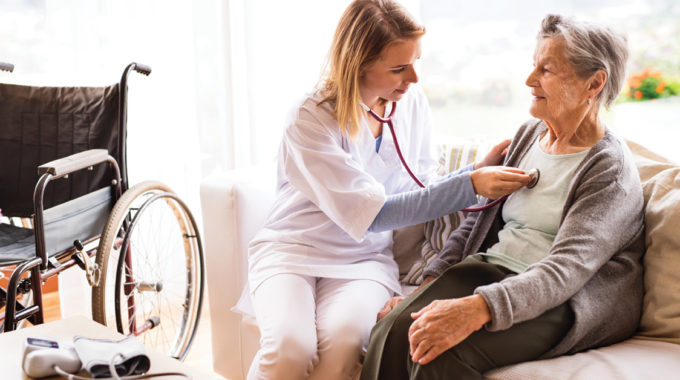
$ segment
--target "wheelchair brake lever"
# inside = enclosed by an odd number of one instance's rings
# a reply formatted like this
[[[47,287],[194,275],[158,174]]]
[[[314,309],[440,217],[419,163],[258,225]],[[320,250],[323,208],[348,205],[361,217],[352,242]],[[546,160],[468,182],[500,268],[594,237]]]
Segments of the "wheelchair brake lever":
[[[84,265],[85,274],[87,279],[90,286],[95,287],[99,285],[101,271],[97,263],[93,262],[92,261],[89,255],[85,252],[84,247],[79,240],[75,240],[73,244],[80,256]]]

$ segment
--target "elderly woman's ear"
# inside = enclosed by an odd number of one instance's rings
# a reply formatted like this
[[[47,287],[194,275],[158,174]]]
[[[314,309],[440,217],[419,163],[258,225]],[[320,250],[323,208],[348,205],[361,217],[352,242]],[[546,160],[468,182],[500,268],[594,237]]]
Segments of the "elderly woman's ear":
[[[600,69],[595,72],[587,81],[588,85],[587,94],[588,92],[588,101],[593,100],[598,98],[604,87],[607,81],[607,74],[605,70]]]

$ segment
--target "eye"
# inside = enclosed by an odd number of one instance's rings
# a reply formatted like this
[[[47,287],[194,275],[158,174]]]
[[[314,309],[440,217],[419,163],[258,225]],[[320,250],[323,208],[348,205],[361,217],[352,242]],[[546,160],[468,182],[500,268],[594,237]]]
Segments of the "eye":
[[[397,74],[402,72],[406,69],[403,67],[399,67],[401,68],[392,69],[391,72]]]

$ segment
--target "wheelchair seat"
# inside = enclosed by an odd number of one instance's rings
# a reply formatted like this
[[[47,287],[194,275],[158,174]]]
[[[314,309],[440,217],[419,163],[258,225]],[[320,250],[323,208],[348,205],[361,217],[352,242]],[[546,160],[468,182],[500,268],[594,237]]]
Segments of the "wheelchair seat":
[[[27,260],[35,256],[35,239],[32,229],[24,228],[8,224],[0,224],[0,266],[8,266],[17,264]]]
[[[114,196],[111,188],[103,188],[43,211],[42,227],[44,231],[46,252],[48,258],[62,255],[74,250],[74,240],[88,241],[100,235],[108,219],[109,214],[114,204]],[[0,267],[15,265],[27,261],[36,256],[36,244],[35,231],[31,228],[25,228],[7,224],[0,224]]]

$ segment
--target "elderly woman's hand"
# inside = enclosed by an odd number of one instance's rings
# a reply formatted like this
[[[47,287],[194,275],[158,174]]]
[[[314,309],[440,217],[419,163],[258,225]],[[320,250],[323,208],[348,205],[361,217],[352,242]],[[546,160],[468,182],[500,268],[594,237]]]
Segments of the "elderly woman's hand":
[[[461,342],[474,332],[480,329],[483,325],[491,320],[489,308],[485,300],[479,295],[473,295],[468,297],[434,301],[419,311],[411,315],[414,320],[409,330],[410,354],[413,361],[422,365],[429,363],[442,353]]]
[[[482,161],[476,162],[473,169],[477,169],[488,166],[494,166],[501,165],[508,150],[508,148],[512,140],[510,139],[506,139],[492,148]]]

